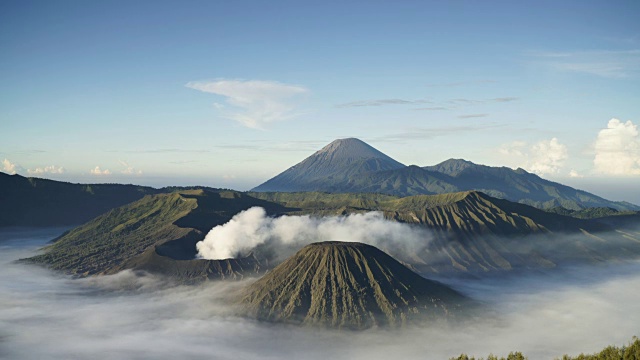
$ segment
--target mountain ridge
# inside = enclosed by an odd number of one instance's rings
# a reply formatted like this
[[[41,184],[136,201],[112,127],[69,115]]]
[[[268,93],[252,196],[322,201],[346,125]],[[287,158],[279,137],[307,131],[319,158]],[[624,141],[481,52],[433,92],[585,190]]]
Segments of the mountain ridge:
[[[243,277],[262,273],[274,265],[268,253],[257,253],[246,258],[219,260],[197,259],[196,246],[214,226],[225,224],[237,213],[255,206],[263,207],[269,216],[296,215],[320,217],[327,216],[342,216],[379,210],[386,219],[426,228],[424,248],[405,257],[394,254],[400,261],[423,273],[441,273],[510,271],[515,268],[553,267],[569,258],[582,262],[640,257],[640,234],[633,224],[639,224],[640,215],[633,213],[588,220],[547,212],[530,206],[493,198],[477,191],[432,195],[419,195],[401,198],[377,194],[273,193],[243,193],[231,191],[186,190],[148,196],[135,202],[112,210],[62,235],[41,254],[24,261],[41,264],[78,276],[115,273],[127,269],[152,271],[189,281]]]
[[[294,166],[251,190],[258,192],[274,192],[322,191],[337,193],[379,193],[403,197],[424,194],[438,194],[471,190],[481,191],[491,196],[529,205],[544,209],[551,209],[559,206],[576,211],[591,207],[608,207],[621,211],[639,211],[640,206],[624,202],[618,202],[607,200],[599,196],[558,183],[544,179],[521,168],[515,170],[505,167],[494,167],[476,164],[470,161],[461,159],[450,159],[432,166],[419,167],[415,165],[405,166],[374,149],[376,154],[375,161],[384,161],[385,165],[377,164],[366,166],[361,162],[342,161],[337,163],[326,163],[325,153],[339,153],[341,158],[346,158],[352,146],[347,144],[356,144],[363,149],[367,144],[355,138],[336,140]],[[326,171],[326,166],[332,170]]]
[[[226,223],[237,213],[254,206],[261,206],[271,215],[286,211],[286,207],[231,191],[213,192],[205,190],[188,190],[146,196],[138,201],[113,209],[62,235],[52,244],[46,247],[44,253],[21,261],[40,264],[77,276],[87,276],[101,274],[113,274],[125,269],[146,270],[178,278],[187,281],[196,281],[208,279],[240,278],[249,274],[257,274],[264,270],[262,264],[253,257],[238,259],[214,260],[196,259],[195,247],[212,227]]]
[[[10,175],[0,172],[0,226],[56,226],[81,224],[103,213],[112,209],[140,199],[147,195],[160,193],[162,191],[148,186],[116,184],[78,184],[39,178],[27,177],[19,175]]]

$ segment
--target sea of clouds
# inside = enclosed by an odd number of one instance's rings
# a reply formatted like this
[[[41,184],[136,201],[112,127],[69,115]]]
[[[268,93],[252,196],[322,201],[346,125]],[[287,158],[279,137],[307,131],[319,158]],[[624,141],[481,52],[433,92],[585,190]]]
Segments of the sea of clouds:
[[[376,329],[361,332],[320,330],[267,324],[235,316],[226,296],[250,282],[211,282],[195,286],[181,286],[152,275],[127,271],[115,275],[75,279],[35,266],[12,262],[32,254],[60,231],[24,230],[0,234],[0,332],[0,358],[31,359],[280,359],[285,358],[308,359],[387,359],[392,358],[447,359],[463,352],[485,357],[490,353],[504,355],[513,350],[523,351],[531,359],[551,359],[566,353],[594,352],[609,344],[624,344],[640,332],[638,292],[640,288],[640,263],[631,262],[608,266],[581,267],[548,273],[478,279],[449,279],[450,285],[490,306],[494,310],[490,315],[461,325],[431,327],[427,325],[395,331]]]

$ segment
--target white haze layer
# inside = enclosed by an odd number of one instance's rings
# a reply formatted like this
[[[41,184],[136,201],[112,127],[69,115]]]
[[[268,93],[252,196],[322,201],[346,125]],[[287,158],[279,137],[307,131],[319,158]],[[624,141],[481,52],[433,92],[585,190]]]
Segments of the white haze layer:
[[[610,344],[625,345],[633,335],[640,335],[640,303],[638,299],[640,284],[640,263],[629,263],[612,266],[582,267],[554,273],[491,279],[457,280],[453,286],[496,309],[495,318],[469,322],[461,327],[430,327],[410,328],[399,331],[371,330],[362,332],[344,331],[323,331],[300,327],[270,325],[233,316],[224,296],[249,282],[212,282],[196,286],[174,286],[158,277],[125,272],[114,275],[75,280],[36,266],[11,263],[14,259],[34,255],[37,248],[61,232],[47,234],[40,231],[0,235],[0,358],[14,359],[349,359],[446,359],[464,353],[485,357],[490,353],[506,356],[509,351],[522,350],[531,360],[552,359],[566,353],[595,352]]]
[[[369,212],[361,214],[351,214],[347,216],[318,217],[304,216],[283,216],[275,218],[268,217],[262,207],[253,207],[236,215],[228,222],[215,227],[208,233],[203,241],[197,243],[198,256],[205,259],[224,259],[242,256],[261,245],[277,249],[278,254],[289,248],[299,249],[303,246],[314,242],[331,241],[360,242],[370,244],[388,251],[401,258],[409,257],[427,246],[430,238],[429,233],[424,229],[384,219],[383,214],[379,212]]]

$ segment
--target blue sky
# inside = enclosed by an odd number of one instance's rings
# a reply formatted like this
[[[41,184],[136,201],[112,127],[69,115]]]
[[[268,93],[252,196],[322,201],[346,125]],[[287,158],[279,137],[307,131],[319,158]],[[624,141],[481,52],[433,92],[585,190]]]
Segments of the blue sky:
[[[4,1],[0,2],[0,158],[2,171],[76,182],[122,182],[154,185],[194,184],[247,189],[279,173],[336,138],[358,137],[405,164],[431,165],[450,158],[462,158],[487,165],[521,167],[547,178],[621,200],[630,193],[640,203],[640,105],[640,3],[636,1],[449,1],[342,1],[338,2],[260,1],[198,1],[176,2],[150,1]]]

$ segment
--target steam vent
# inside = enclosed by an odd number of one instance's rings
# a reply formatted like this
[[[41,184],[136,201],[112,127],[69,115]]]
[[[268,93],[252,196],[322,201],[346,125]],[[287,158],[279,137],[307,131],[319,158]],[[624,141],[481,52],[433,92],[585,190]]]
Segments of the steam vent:
[[[452,317],[468,302],[467,298],[443,284],[423,278],[407,268],[387,254],[375,247],[361,243],[341,242],[322,242],[308,245],[247,288],[241,295],[241,302],[249,315],[265,321],[290,323],[335,328],[361,329],[378,326],[399,327],[414,320],[433,320]]]

